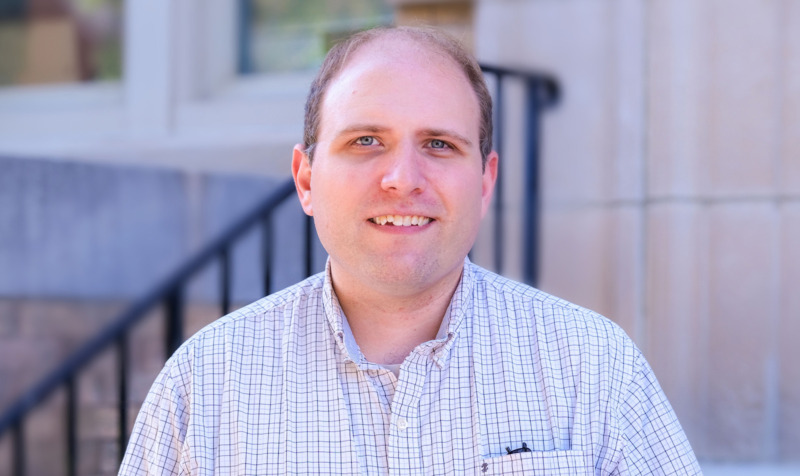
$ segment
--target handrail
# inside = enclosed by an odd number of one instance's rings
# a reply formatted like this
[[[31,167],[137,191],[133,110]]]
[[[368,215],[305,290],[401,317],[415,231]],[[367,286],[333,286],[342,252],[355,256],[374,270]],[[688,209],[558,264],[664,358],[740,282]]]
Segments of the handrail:
[[[555,106],[560,99],[561,95],[560,86],[554,77],[540,71],[520,69],[482,63],[481,68],[484,73],[492,74],[499,77],[508,76],[523,77],[529,84],[533,84],[538,88],[536,91],[536,99],[539,103],[541,107],[548,107]]]
[[[108,326],[72,355],[61,365],[28,392],[0,418],[0,435],[16,422],[15,413],[28,411],[39,403],[66,381],[65,375],[71,375],[103,351],[161,302],[166,295],[183,285],[185,281],[211,261],[237,237],[249,230],[257,219],[267,210],[271,210],[295,191],[293,182],[289,179],[271,193],[256,207],[223,232],[188,261],[133,304]]]
[[[496,79],[494,87],[495,107],[493,112],[496,135],[500,140],[495,140],[495,149],[503,158],[503,142],[504,82],[505,77],[523,78],[526,87],[525,112],[527,133],[525,137],[524,203],[523,218],[523,243],[528,244],[522,251],[522,281],[533,286],[538,282],[539,263],[538,259],[539,239],[540,192],[539,176],[541,148],[541,114],[545,109],[556,106],[561,97],[561,90],[555,78],[539,71],[518,69],[481,63],[481,67],[484,73],[492,74]],[[503,247],[496,245],[504,243],[504,204],[503,167],[499,167],[493,201],[494,205],[495,225],[493,230],[494,248],[494,271],[500,273],[504,272]]]
[[[253,209],[244,215],[176,270],[128,308],[108,326],[73,354],[61,365],[49,374],[13,404],[0,418],[0,435],[13,428],[16,434],[15,459],[20,458],[19,449],[22,444],[20,424],[22,419],[40,403],[65,384],[72,388],[70,395],[74,392],[74,376],[85,366],[105,350],[125,336],[126,332],[168,297],[174,296],[176,292],[184,286],[187,280],[209,263],[231,245],[233,241],[255,226],[264,215],[269,213],[293,193],[295,189],[291,179],[281,184]],[[180,333],[167,338],[167,355],[174,351],[180,340]],[[15,464],[15,473],[24,473],[24,463],[18,460]]]
[[[24,420],[38,405],[60,388],[67,388],[67,474],[74,475],[77,467],[76,380],[79,373],[105,350],[115,345],[117,352],[119,414],[118,425],[120,458],[124,451],[128,438],[127,419],[128,332],[161,303],[166,307],[165,350],[167,356],[171,355],[183,341],[184,290],[189,280],[215,259],[220,259],[220,307],[223,315],[228,313],[231,301],[231,249],[242,236],[260,223],[262,227],[263,288],[266,295],[271,291],[272,248],[273,243],[272,212],[294,193],[295,188],[292,179],[279,185],[251,210],[241,217],[118,316],[114,321],[81,347],[0,415],[0,437],[11,430],[14,446],[12,457],[13,474],[25,475],[25,453]],[[557,103],[560,93],[556,80],[545,74],[490,65],[481,65],[484,72],[495,76],[495,129],[498,139],[503,137],[504,78],[508,76],[524,79],[527,91],[525,108],[527,119],[525,189],[525,225],[523,242],[528,244],[523,252],[523,280],[535,285],[538,268],[538,222],[539,194],[538,178],[540,147],[540,117],[543,110]],[[500,244],[504,242],[502,172],[496,186],[494,236],[495,249],[494,270],[502,273],[503,264]],[[311,217],[306,217],[303,232],[305,247],[305,275],[312,273],[312,244],[314,233]],[[495,140],[499,153],[503,140]]]

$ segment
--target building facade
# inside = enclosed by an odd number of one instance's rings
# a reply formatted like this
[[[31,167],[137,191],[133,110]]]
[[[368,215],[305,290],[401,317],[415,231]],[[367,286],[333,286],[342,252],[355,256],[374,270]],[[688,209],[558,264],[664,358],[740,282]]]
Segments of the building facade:
[[[37,219],[50,223],[59,214],[39,209],[56,182],[68,201],[75,187],[41,175],[71,164],[98,168],[102,183],[142,183],[130,194],[147,193],[179,205],[169,216],[194,215],[166,247],[151,249],[154,262],[188,253],[207,233],[197,230],[210,220],[197,207],[245,206],[252,195],[232,196],[218,190],[265,186],[289,175],[290,147],[302,137],[302,107],[319,49],[350,30],[381,23],[432,24],[449,31],[471,47],[482,62],[551,72],[564,91],[558,107],[543,116],[541,288],[608,316],[627,331],[651,362],[699,457],[709,467],[715,463],[783,465],[800,464],[800,322],[800,208],[800,3],[793,0],[400,0],[363,2],[358,19],[338,1],[318,2],[322,13],[280,10],[281,2],[135,1],[116,1],[123,28],[118,79],[82,83],[78,55],[57,74],[32,68],[24,78],[57,78],[36,86],[9,83],[0,88],[0,156],[7,157],[0,181],[10,180],[11,163],[20,177],[36,176],[29,187],[0,187],[6,244],[39,240],[29,256],[9,256],[11,246],[0,251],[0,259],[26,269],[24,282],[7,265],[0,280],[0,350],[12,363],[35,342],[54,362],[71,347],[32,331],[31,309],[48,309],[47,302],[63,311],[36,311],[41,326],[105,312],[153,278],[143,273],[110,285],[104,292],[75,292],[82,287],[64,271],[54,278],[41,254],[59,254],[78,264],[84,250],[63,242],[86,243],[87,234],[37,235]],[[518,140],[507,143],[500,161],[508,179],[506,264],[509,277],[520,277],[522,182],[513,180],[523,165]],[[270,41],[309,52],[301,65],[260,65],[247,59],[269,56]],[[519,111],[508,107],[506,124],[520,139],[526,135]],[[251,24],[258,11],[287,17],[278,27]],[[97,200],[95,206],[115,214],[120,200]],[[485,232],[475,258],[480,264],[491,244]],[[113,461],[114,454],[99,443],[97,461]],[[107,282],[123,271],[111,265],[97,281]],[[64,19],[49,31],[72,31]],[[523,93],[511,83],[508,93],[521,99]],[[0,37],[13,29],[0,21]],[[81,47],[59,49],[62,58]],[[108,259],[122,252],[110,245]]]

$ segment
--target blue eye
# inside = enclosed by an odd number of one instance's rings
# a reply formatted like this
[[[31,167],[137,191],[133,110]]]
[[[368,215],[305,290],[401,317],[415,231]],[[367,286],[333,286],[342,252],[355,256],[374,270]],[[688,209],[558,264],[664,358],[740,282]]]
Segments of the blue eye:
[[[356,141],[357,144],[365,146],[369,146],[376,145],[377,141],[375,137],[371,136],[361,136],[363,137],[359,137]]]
[[[446,148],[447,144],[443,141],[438,139],[432,139],[430,143],[431,148],[438,149]]]

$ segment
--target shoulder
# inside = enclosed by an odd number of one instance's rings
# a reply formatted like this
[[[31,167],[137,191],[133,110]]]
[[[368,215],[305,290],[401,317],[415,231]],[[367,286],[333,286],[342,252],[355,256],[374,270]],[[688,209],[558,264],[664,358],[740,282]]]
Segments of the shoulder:
[[[545,333],[555,333],[568,337],[583,337],[590,343],[597,345],[601,344],[629,346],[633,343],[621,327],[603,315],[528,285],[512,280],[471,264],[475,286],[475,299],[482,302],[490,308],[494,307],[503,311],[494,316],[509,325],[521,327],[534,327]]]
[[[204,327],[184,342],[168,361],[165,370],[190,364],[209,363],[222,359],[252,354],[256,351],[264,353],[279,353],[283,331],[310,309],[321,304],[324,274],[320,273],[289,287],[258,300],[218,319]]]
[[[510,350],[510,355],[524,353],[550,368],[561,382],[582,382],[593,385],[591,391],[601,390],[605,397],[618,402],[624,389],[632,381],[642,358],[639,349],[620,326],[598,313],[524,284],[506,278],[472,265],[474,274],[473,306],[480,308],[475,315],[482,333],[490,333],[497,346],[528,350]]]

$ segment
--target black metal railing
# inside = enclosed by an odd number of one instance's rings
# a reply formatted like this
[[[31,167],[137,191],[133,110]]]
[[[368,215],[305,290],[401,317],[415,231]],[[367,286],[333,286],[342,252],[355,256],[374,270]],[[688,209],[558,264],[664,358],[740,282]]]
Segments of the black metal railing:
[[[536,72],[528,72],[504,67],[482,64],[483,73],[494,77],[494,103],[493,118],[495,133],[494,146],[502,160],[505,135],[504,116],[506,108],[510,106],[505,99],[507,79],[522,81],[525,91],[523,102],[525,126],[524,168],[524,209],[522,219],[524,223],[522,259],[522,281],[534,286],[538,281],[538,267],[540,196],[539,178],[541,149],[541,115],[544,110],[555,105],[560,97],[560,87],[552,76]],[[504,168],[500,166],[493,200],[495,221],[493,229],[493,271],[503,274],[504,270],[503,250],[505,227],[503,210],[505,203]]]
[[[110,325],[81,348],[7,410],[0,419],[0,436],[11,429],[13,442],[12,466],[14,475],[25,475],[25,454],[24,419],[43,401],[60,388],[65,388],[67,395],[66,426],[67,474],[76,475],[77,451],[77,416],[76,385],[77,375],[89,364],[109,347],[115,347],[117,356],[118,418],[118,443],[120,454],[124,453],[128,432],[127,424],[129,359],[128,345],[130,329],[160,305],[164,305],[165,317],[164,347],[167,356],[172,354],[183,341],[183,321],[185,292],[188,282],[214,260],[219,260],[221,265],[220,294],[220,307],[223,314],[227,313],[230,303],[230,250],[245,234],[260,223],[265,244],[262,248],[263,288],[265,295],[271,291],[272,250],[269,241],[272,234],[272,212],[286,199],[294,194],[294,185],[290,180],[279,186],[252,210],[237,221],[224,232],[187,261],[172,274],[126,310]],[[303,245],[309,249],[314,245],[308,241]],[[312,256],[309,250],[305,259],[310,260]],[[306,270],[312,265],[307,263]]]
[[[32,412],[59,389],[66,390],[65,428],[66,475],[77,475],[78,449],[78,428],[77,381],[80,374],[105,351],[113,347],[116,355],[117,419],[119,457],[123,456],[128,436],[128,382],[131,364],[129,354],[131,330],[151,312],[161,306],[165,309],[164,349],[167,356],[171,355],[183,341],[185,301],[188,282],[216,260],[219,264],[219,303],[222,316],[230,311],[232,283],[232,249],[249,231],[261,226],[261,250],[262,286],[265,294],[272,292],[275,242],[274,210],[294,195],[294,183],[290,179],[280,185],[252,209],[125,311],[107,327],[73,354],[61,365],[26,393],[0,416],[0,439],[10,432],[12,440],[11,470],[16,476],[26,475],[27,450],[25,446],[25,422]],[[556,80],[546,75],[484,65],[484,72],[494,78],[496,149],[500,152],[503,146],[503,115],[506,107],[523,107],[525,120],[525,202],[523,243],[527,244],[521,252],[523,263],[523,280],[534,285],[537,278],[538,241],[540,129],[542,111],[557,101],[559,92]],[[494,270],[501,273],[504,267],[502,245],[505,241],[505,225],[503,219],[504,200],[501,168],[494,200]],[[306,277],[312,273],[315,238],[312,219],[305,217],[302,245],[304,249],[303,271]],[[525,104],[507,104],[504,85],[509,77],[521,82],[525,89]]]

